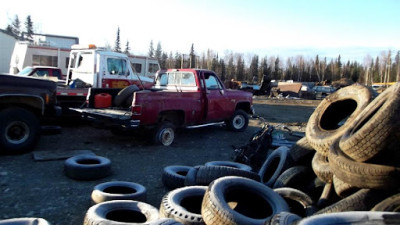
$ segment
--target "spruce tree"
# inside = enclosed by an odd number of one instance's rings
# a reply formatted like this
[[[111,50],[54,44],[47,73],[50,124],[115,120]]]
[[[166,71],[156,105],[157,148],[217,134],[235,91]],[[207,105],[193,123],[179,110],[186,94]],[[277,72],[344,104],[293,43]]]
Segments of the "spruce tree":
[[[13,21],[11,26],[12,28],[12,33],[17,37],[19,37],[21,33],[20,26],[21,26],[20,21],[18,15],[16,15],[14,21]]]
[[[150,57],[154,57],[154,51],[153,40],[151,40],[149,48],[148,56]]]
[[[32,16],[28,15],[25,22],[26,36],[27,39],[29,40],[33,40],[33,23],[31,19],[31,17]]]
[[[155,52],[155,57],[158,58],[156,59],[160,61],[162,56],[162,49],[160,41],[159,43],[158,41],[157,46]]]
[[[129,45],[129,41],[127,41],[125,47],[124,53],[128,55],[131,54],[129,52],[131,49]]]
[[[120,28],[118,27],[117,31],[117,35],[115,43],[114,51],[119,52],[121,52],[120,41]]]

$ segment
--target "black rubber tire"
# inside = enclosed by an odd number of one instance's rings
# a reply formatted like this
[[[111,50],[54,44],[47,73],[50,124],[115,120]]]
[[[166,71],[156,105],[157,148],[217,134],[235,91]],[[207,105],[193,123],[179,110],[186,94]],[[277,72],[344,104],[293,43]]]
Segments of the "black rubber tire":
[[[229,120],[225,122],[229,130],[240,132],[245,131],[248,126],[249,120],[248,114],[244,111],[240,109],[237,109]]]
[[[32,151],[36,145],[40,137],[40,122],[36,115],[29,111],[25,109],[17,107],[13,107],[11,108],[7,108],[1,111],[0,112],[0,153],[7,154],[20,154],[25,152]]]
[[[311,215],[315,213],[316,210],[314,206],[314,202],[309,195],[297,189],[285,187],[283,188],[279,188],[273,189],[274,191],[284,198],[288,205],[290,209],[290,212],[295,214],[303,218]]]
[[[175,127],[171,122],[165,121],[164,121],[156,128],[154,136],[154,144],[158,145],[169,146],[172,144],[175,138]]]
[[[367,211],[372,209],[375,205],[393,194],[393,192],[389,191],[385,191],[369,189],[361,189],[355,193],[331,205],[316,212],[315,215],[319,214],[323,214],[339,212],[352,211]]]
[[[205,162],[205,166],[225,166],[230,167],[247,171],[252,171],[252,167],[248,165],[241,163],[229,161],[211,161],[206,163]]]
[[[8,219],[0,220],[0,225],[50,225],[50,223],[46,220],[42,218],[10,218],[12,219]]]
[[[332,213],[320,215],[315,215],[304,219],[299,221],[296,225],[339,225],[337,224],[344,225],[369,225],[367,224],[379,225],[400,224],[400,213],[386,212],[379,212],[361,211],[356,212],[344,212]]]
[[[301,166],[293,166],[284,171],[276,180],[273,186],[274,190],[275,188],[279,188],[288,187],[298,189],[304,192],[306,192],[308,188],[309,183],[310,183],[315,179],[315,175],[309,167]]]
[[[321,180],[326,183],[332,183],[333,175],[329,163],[329,158],[317,152],[316,152],[312,160],[312,168],[317,177]]]
[[[175,165],[171,165],[171,166],[164,167],[162,177],[162,182],[164,186],[171,190],[185,186],[185,180],[186,176],[191,168],[194,168],[190,166]]]
[[[339,197],[344,198],[349,196],[361,189],[353,186],[349,184],[344,182],[338,178],[336,177],[338,176],[333,175],[333,185],[336,193]]]
[[[369,104],[354,121],[341,138],[339,143],[340,147],[344,153],[354,160],[360,162],[364,162],[372,158],[383,151],[389,154],[389,158],[397,158],[398,147],[400,143],[400,82],[397,82],[382,93]]]
[[[196,185],[196,179],[197,173],[199,169],[202,166],[195,166],[190,169],[185,177],[184,184],[186,186],[191,186]]]
[[[264,225],[291,225],[296,224],[296,222],[301,220],[302,218],[299,216],[295,214],[287,212],[282,212],[277,214],[276,214],[269,220],[265,221]]]
[[[306,136],[309,143],[316,151],[325,156],[327,156],[331,145],[336,141],[339,140],[349,127],[354,120],[368,104],[371,101],[372,95],[367,87],[360,85],[353,85],[342,88],[326,97],[318,106],[310,117],[306,127]]]
[[[147,190],[144,186],[137,183],[122,181],[111,181],[96,185],[93,190],[91,194],[91,198],[93,203],[97,204],[103,202],[115,200],[133,200],[138,201],[145,202],[147,197]]]
[[[204,195],[207,189],[207,186],[190,186],[176,189],[166,194],[163,198],[160,207],[160,217],[171,218],[184,224],[199,225],[203,225],[204,223],[201,213],[201,207]]]
[[[146,203],[136,201],[126,200],[115,200],[113,201],[103,202],[90,207],[86,213],[84,220],[84,225],[105,225],[140,224],[144,224],[154,222],[160,219],[158,209]]]
[[[292,163],[290,158],[288,154],[289,150],[288,148],[283,146],[276,149],[268,156],[266,160],[263,164],[258,173],[261,179],[261,182],[270,187],[274,184],[276,180],[279,176],[282,173],[288,168],[290,167]]]
[[[66,160],[65,159],[64,168],[65,175],[72,179],[81,180],[95,180],[103,178],[109,176],[111,173],[111,161],[107,158],[99,156],[93,155],[83,154],[85,155],[79,155],[71,157]]]
[[[291,157],[294,164],[299,164],[306,165],[310,162],[312,158],[315,153],[315,151],[309,143],[306,137],[304,137],[300,139],[290,148],[289,153]]]
[[[382,189],[390,190],[400,187],[400,168],[398,167],[388,166],[369,163],[365,163],[357,162],[352,160],[342,152],[337,144],[333,144],[331,148],[329,154],[329,161],[331,169],[336,177],[344,182],[349,184],[355,187],[361,188]]]
[[[196,180],[196,185],[208,185],[213,181],[219,178],[227,176],[235,176],[248,178],[256,181],[260,181],[260,178],[258,174],[254,172],[242,170],[230,167],[222,166],[200,166],[197,172],[195,182]]]
[[[375,205],[371,210],[372,211],[377,211],[396,212],[400,212],[400,193],[398,193],[394,195],[389,197]]]
[[[131,105],[129,104],[127,99],[133,99],[133,93],[139,90],[141,90],[135,85],[131,85],[124,88],[115,96],[114,101],[114,105],[117,107],[126,107]],[[132,100],[129,102],[132,103]]]
[[[209,185],[203,199],[201,214],[202,214],[204,222],[208,225],[218,225],[223,224],[238,225],[247,224],[251,225],[256,224],[262,224],[267,220],[271,219],[273,215],[284,211],[288,212],[289,208],[285,200],[270,188],[259,182],[247,178],[228,176],[216,180]]]

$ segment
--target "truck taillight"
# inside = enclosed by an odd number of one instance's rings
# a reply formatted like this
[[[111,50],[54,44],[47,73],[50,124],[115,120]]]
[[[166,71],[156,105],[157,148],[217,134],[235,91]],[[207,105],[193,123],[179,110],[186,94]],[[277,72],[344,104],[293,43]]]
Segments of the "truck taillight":
[[[132,115],[141,115],[142,111],[142,106],[140,105],[133,105],[132,108]]]

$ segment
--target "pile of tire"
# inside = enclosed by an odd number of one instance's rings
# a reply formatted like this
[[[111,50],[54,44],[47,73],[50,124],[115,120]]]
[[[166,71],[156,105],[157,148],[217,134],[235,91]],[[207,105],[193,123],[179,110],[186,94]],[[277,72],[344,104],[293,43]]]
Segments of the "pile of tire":
[[[306,130],[306,136],[297,141],[291,148],[280,147],[271,151],[261,168],[257,171],[229,162],[213,162],[197,166],[170,166],[165,168],[162,179],[165,186],[171,190],[164,198],[161,206],[164,217],[172,218],[184,224],[349,224],[400,224],[400,172],[398,152],[400,141],[400,83],[396,83],[374,99],[369,89],[361,85],[354,85],[343,88],[324,99],[310,117]]]

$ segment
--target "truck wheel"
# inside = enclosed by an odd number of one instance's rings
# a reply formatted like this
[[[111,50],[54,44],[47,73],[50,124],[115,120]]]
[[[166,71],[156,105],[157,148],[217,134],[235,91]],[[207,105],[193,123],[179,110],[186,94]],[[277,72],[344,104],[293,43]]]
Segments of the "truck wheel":
[[[1,148],[0,152],[7,153],[16,154],[25,152],[33,149],[37,142],[39,138],[40,134],[40,123],[38,118],[31,112],[25,109],[21,108],[10,108],[4,110],[0,112],[0,144]]]
[[[165,146],[169,146],[173,143],[175,135],[175,128],[173,124],[169,122],[163,122],[156,130],[154,139],[154,143],[157,144],[161,144]]]
[[[236,110],[231,119],[227,121],[226,120],[226,124],[230,130],[235,131],[241,132],[245,130],[247,128],[249,121],[248,115],[245,111],[238,109],[240,110]]]

